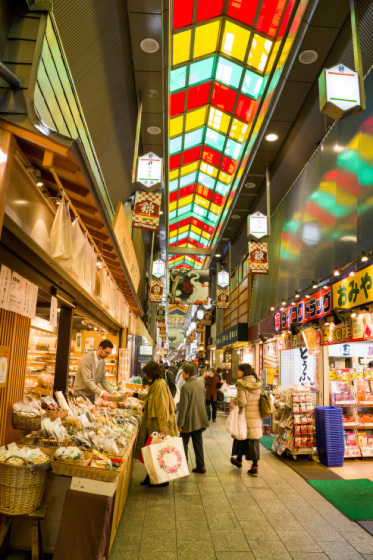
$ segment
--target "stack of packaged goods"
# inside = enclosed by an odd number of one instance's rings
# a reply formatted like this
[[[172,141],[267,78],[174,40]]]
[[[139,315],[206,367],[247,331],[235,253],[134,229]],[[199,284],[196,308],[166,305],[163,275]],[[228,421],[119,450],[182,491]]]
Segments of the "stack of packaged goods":
[[[314,451],[314,427],[313,406],[311,403],[311,393],[309,385],[305,386],[295,386],[281,393],[279,400],[279,405],[276,412],[275,419],[278,434],[273,443],[272,449],[280,455],[285,452],[295,457],[302,454],[312,455]]]

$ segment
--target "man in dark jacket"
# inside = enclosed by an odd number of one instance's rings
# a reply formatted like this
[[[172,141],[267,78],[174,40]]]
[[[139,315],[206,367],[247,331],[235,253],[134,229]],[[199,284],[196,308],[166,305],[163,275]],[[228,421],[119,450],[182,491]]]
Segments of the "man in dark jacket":
[[[175,377],[173,371],[169,368],[167,364],[164,364],[163,366],[164,378],[170,390],[172,397],[174,398],[176,394],[177,389],[176,388]]]
[[[191,436],[196,460],[196,467],[192,471],[203,475],[206,471],[204,459],[204,455],[202,433],[209,425],[204,401],[205,398],[203,386],[199,383],[195,377],[195,369],[194,365],[185,363],[182,367],[182,375],[185,382],[181,388],[179,408],[177,422],[183,441],[185,454],[188,459],[188,444]]]
[[[208,372],[207,376],[205,377],[206,399],[206,407],[208,419],[211,420],[211,406],[212,408],[212,421],[216,422],[217,409],[218,391],[222,384],[220,381],[219,377],[216,376],[215,368],[211,367]]]

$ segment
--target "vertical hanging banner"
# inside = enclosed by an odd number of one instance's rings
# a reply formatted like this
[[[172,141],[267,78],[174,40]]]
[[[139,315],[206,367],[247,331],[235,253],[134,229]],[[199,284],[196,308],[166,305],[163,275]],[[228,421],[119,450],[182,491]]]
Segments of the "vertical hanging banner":
[[[144,185],[145,187],[150,188],[162,181],[162,158],[160,158],[155,154],[150,152],[138,158],[137,181]]]
[[[218,273],[217,278],[217,309],[224,309],[229,308],[229,272],[223,270]]]
[[[156,319],[158,323],[165,323],[166,313],[165,308],[160,306],[158,306],[156,313]]]
[[[249,242],[249,252],[250,274],[269,274],[268,258],[268,254],[267,243]]]
[[[163,291],[164,284],[163,280],[155,279],[157,278],[152,277],[151,280],[149,301],[153,303],[162,303]]]
[[[210,326],[212,323],[212,315],[211,313],[207,311],[207,312],[205,311],[203,315],[203,319],[202,321],[204,325]]]
[[[57,327],[58,315],[58,301],[56,297],[52,296],[51,299],[50,315],[49,324],[53,327]]]
[[[164,262],[161,260],[156,260],[153,262],[152,271],[152,275],[157,278],[161,278],[164,277],[165,273],[165,262]]]
[[[202,321],[197,321],[196,325],[196,329],[197,333],[203,333],[204,331],[204,322]]]
[[[158,231],[159,227],[159,220],[161,201],[161,193],[152,193],[141,191],[136,191],[135,205],[132,220],[132,227],[134,228],[154,231]]]

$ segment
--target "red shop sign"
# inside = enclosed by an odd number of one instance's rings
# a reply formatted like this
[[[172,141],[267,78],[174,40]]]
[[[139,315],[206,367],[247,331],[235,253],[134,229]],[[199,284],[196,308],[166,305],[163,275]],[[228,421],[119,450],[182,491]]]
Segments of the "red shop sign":
[[[286,329],[289,329],[292,323],[296,323],[303,324],[320,319],[330,314],[333,308],[332,293],[332,287],[326,287],[311,295],[309,298],[304,298],[292,305],[287,306],[283,311],[279,310],[275,313],[275,331],[279,332]]]

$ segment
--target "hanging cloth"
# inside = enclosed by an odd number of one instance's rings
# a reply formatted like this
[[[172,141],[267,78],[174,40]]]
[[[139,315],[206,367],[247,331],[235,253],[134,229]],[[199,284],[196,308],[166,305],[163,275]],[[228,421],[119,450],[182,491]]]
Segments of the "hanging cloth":
[[[64,253],[64,246],[65,242],[63,230],[64,232],[65,201],[63,197],[58,206],[56,214],[51,230],[50,234],[51,248],[51,254],[53,258],[59,258],[63,257]]]
[[[69,260],[73,257],[72,250],[72,224],[70,214],[70,200],[64,205],[65,207],[63,217],[63,228],[64,246],[64,250],[63,254],[60,258],[64,260]]]

